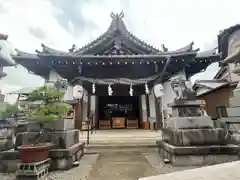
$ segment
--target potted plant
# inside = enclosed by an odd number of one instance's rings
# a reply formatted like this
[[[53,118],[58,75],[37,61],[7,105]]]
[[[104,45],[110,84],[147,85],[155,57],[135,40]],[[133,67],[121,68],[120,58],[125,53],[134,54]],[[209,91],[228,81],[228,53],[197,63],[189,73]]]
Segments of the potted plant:
[[[49,150],[55,146],[51,143],[47,142],[40,142],[41,137],[44,135],[44,124],[48,122],[57,121],[61,119],[66,113],[68,109],[67,107],[61,100],[64,94],[60,92],[54,87],[44,86],[35,90],[27,95],[26,100],[28,102],[29,106],[27,114],[27,120],[35,122],[40,126],[39,131],[34,138],[34,143],[22,145],[18,148],[20,152],[20,158],[22,162],[27,163],[37,162],[42,161],[48,158],[49,154]]]

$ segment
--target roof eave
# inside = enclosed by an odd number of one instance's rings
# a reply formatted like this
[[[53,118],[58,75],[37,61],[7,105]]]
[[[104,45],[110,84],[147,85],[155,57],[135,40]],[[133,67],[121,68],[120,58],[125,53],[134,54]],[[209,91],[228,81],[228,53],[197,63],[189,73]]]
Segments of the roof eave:
[[[228,83],[223,85],[216,88],[214,88],[211,90],[206,92],[199,95],[197,96],[200,97],[206,95],[213,92],[222,88],[229,87],[227,86],[233,87],[237,86],[238,82],[230,82],[232,83]]]
[[[1,66],[15,66],[16,64],[12,62],[10,62],[12,61],[0,55],[0,62]]]

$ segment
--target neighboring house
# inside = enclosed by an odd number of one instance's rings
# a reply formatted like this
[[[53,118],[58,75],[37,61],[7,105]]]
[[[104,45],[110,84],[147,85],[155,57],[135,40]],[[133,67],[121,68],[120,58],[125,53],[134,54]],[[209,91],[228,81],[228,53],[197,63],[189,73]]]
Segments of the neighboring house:
[[[225,108],[230,106],[229,105],[229,98],[232,97],[233,93],[232,93],[235,88],[236,88],[237,82],[228,82],[227,80],[221,79],[216,79],[212,80],[197,80],[194,85],[193,88],[197,93],[198,98],[205,101],[206,105],[205,107],[207,112],[212,118],[212,119],[216,119],[220,117],[227,116]]]
[[[220,63],[221,68],[215,76],[213,80],[199,80],[195,82],[193,88],[197,93],[199,99],[205,100],[206,104],[206,110],[209,115],[214,119],[225,116],[227,116],[226,107],[230,107],[230,99],[233,95],[233,91],[237,85],[240,80],[240,76],[239,76],[233,72],[238,66],[240,64],[232,62],[234,63]],[[240,25],[231,26],[231,27],[220,32],[218,36],[218,50],[221,54],[223,60],[230,58],[236,54],[239,50],[240,46]]]

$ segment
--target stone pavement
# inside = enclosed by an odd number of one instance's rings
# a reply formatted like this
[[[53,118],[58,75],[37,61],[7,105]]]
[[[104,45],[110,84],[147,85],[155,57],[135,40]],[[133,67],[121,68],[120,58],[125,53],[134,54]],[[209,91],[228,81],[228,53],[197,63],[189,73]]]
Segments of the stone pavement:
[[[240,161],[235,161],[237,162],[233,162],[222,164],[221,164],[210,166],[188,170],[177,172],[161,175],[143,178],[138,179],[140,180],[162,180],[160,179],[169,180],[239,180],[240,178],[240,173],[239,169],[240,165]]]
[[[165,165],[161,159],[155,151],[143,153],[139,152],[132,152],[121,151],[117,152],[111,152],[101,153],[98,158],[95,165],[94,165],[89,177],[88,176],[87,180],[113,180],[111,179],[118,180],[136,180],[141,177],[145,177],[154,175],[161,174],[178,171],[195,168],[197,167],[173,167],[170,165]]]
[[[129,180],[138,179],[138,177],[142,177],[147,171],[152,170],[152,168],[147,161],[141,154],[142,153],[134,152],[111,152],[107,153],[104,153],[100,154],[98,159],[95,165],[94,165],[89,177],[88,180],[113,180],[111,179],[118,180]]]
[[[113,180],[136,180],[141,177],[145,177],[150,176],[172,172],[178,171],[195,167],[172,167],[171,165],[167,165],[162,162],[155,150],[144,153],[138,152],[137,151],[131,152],[120,151],[116,152],[104,152],[100,154],[85,154],[81,160],[79,167],[76,167],[68,171],[52,172],[48,175],[50,180]],[[0,174],[0,180],[15,180],[15,176],[12,174]]]

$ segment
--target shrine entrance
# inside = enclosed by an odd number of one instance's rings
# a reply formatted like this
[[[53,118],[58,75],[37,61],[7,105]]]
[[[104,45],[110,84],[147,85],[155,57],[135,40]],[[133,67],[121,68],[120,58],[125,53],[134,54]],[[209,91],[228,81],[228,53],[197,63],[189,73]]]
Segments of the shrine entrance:
[[[131,128],[136,129],[140,127],[140,119],[139,96],[99,96],[98,99],[98,119],[96,123],[98,128],[101,129],[123,129],[127,128],[129,129]]]

